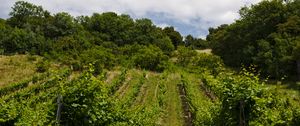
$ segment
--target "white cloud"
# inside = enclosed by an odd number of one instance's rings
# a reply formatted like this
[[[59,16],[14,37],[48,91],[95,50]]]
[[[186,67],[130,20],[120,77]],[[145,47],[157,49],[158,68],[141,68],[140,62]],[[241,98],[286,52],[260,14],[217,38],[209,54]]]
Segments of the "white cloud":
[[[171,25],[164,23],[160,24],[156,24],[158,27],[162,28],[169,27]]]
[[[204,29],[209,27],[232,22],[238,18],[238,11],[241,6],[248,5],[259,2],[261,0],[25,0],[38,5],[42,5],[45,9],[51,11],[49,12],[55,13],[63,11],[68,12],[75,16],[84,15],[90,15],[95,12],[113,11],[113,12],[130,14],[131,16],[139,18],[144,17],[148,17],[148,13],[160,13],[164,14],[164,17],[159,17],[171,20],[175,20],[184,24],[191,25],[195,25],[195,28],[200,28]],[[10,10],[8,10],[15,1],[13,0],[1,0],[0,9],[0,17],[7,17],[7,15]],[[162,24],[166,24],[169,22],[165,22]]]

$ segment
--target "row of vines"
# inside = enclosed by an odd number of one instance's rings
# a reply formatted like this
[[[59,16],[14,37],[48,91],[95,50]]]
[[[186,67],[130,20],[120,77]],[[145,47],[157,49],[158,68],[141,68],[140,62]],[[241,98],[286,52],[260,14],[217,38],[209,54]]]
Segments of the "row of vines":
[[[275,90],[269,87],[256,75],[248,71],[252,68],[243,69],[239,72],[235,72],[227,69],[223,66],[222,61],[216,56],[209,54],[197,54],[191,58],[192,62],[188,62],[184,66],[189,69],[179,69],[182,75],[182,79],[181,83],[185,89],[187,93],[186,93],[192,114],[193,122],[194,125],[226,125],[230,126],[235,125],[243,126],[250,125],[300,125],[300,106],[294,102],[294,99],[279,93]],[[199,82],[194,78],[198,78]],[[192,74],[196,77],[191,77]],[[209,59],[211,60],[204,60]]]
[[[223,67],[219,58],[212,55],[200,54],[191,58],[191,62],[185,61],[184,65],[175,66],[161,73],[153,72],[142,70],[122,68],[110,81],[104,81],[108,78],[104,70],[96,75],[93,67],[89,67],[78,75],[69,69],[63,69],[55,71],[50,71],[36,75],[29,79],[0,88],[0,125],[10,126],[11,125],[179,125],[184,123],[187,125],[238,125],[242,126],[251,125],[300,125],[300,106],[293,103],[293,99],[283,96],[272,89],[267,87],[257,76],[244,70],[238,73],[229,70]]]
[[[105,79],[104,72],[94,76],[94,70],[91,66],[89,69],[74,77],[74,73],[68,69],[66,69],[55,71],[50,71],[23,81],[3,87],[0,91],[1,96],[0,103],[0,125],[84,125],[156,125],[163,112],[162,104],[165,104],[164,95],[163,81],[165,74],[151,74],[145,71],[131,70],[124,69],[109,83],[105,83]],[[123,85],[128,85],[128,88],[123,95],[118,97],[118,92]],[[130,74],[134,74],[134,72],[140,72],[131,79],[133,80],[128,80]],[[156,93],[153,95],[148,93]]]

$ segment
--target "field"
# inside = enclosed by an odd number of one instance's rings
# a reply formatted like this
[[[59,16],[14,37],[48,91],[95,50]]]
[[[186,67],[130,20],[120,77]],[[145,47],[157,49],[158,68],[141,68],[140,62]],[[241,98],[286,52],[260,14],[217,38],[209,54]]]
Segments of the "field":
[[[165,71],[160,73],[132,68],[117,67],[102,74],[95,76],[86,71],[82,73],[73,71],[65,67],[53,69],[43,73],[31,72],[23,72],[22,77],[16,76],[11,76],[4,81],[7,83],[0,88],[1,101],[0,116],[0,125],[37,125],[54,124],[59,123],[63,125],[81,125],[85,124],[84,120],[79,124],[72,123],[72,116],[76,115],[85,119],[88,115],[96,119],[91,119],[89,123],[96,123],[106,125],[162,125],[166,126],[195,125],[214,125],[217,117],[221,110],[222,99],[211,81],[216,81],[210,75],[195,73],[176,67],[171,70]],[[287,101],[296,106],[300,105],[299,90],[288,89],[285,85],[269,85],[270,88],[275,90],[282,97],[281,100],[288,99]],[[11,62],[17,62],[18,57],[23,58],[27,56],[19,55],[14,56],[9,56],[1,57],[2,61],[6,59],[11,59]],[[5,65],[6,68],[15,67],[14,63]],[[25,60],[21,61],[25,64],[30,64],[33,62]],[[101,123],[97,122],[97,118],[103,119]],[[96,110],[101,113],[90,113]],[[64,107],[59,107],[62,102]],[[81,115],[82,112],[87,114]]]

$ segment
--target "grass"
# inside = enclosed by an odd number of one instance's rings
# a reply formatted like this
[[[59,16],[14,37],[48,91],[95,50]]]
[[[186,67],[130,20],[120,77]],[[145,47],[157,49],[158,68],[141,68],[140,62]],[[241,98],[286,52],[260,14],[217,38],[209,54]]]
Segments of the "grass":
[[[0,87],[5,85],[23,80],[32,77],[35,73],[36,75],[35,67],[36,69],[36,63],[42,58],[35,56],[22,55],[6,56],[0,55]]]
[[[204,49],[200,50],[196,50],[196,52],[200,53],[204,53],[211,54],[212,53],[212,49]]]
[[[166,92],[166,108],[164,108],[166,112],[165,113],[165,117],[163,120],[163,125],[170,126],[178,126],[183,125],[183,112],[180,99],[179,94],[177,87],[177,84],[180,83],[180,75],[177,73],[172,73],[170,74],[169,74],[165,81],[167,91]]]

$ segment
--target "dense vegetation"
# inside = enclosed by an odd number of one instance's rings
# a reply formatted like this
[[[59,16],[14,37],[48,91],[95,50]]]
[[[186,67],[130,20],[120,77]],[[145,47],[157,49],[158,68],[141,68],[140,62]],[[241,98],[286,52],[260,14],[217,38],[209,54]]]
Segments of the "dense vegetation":
[[[285,1],[279,0],[272,0],[270,1],[263,1],[258,4],[243,8],[239,11],[241,18],[230,25],[222,25],[217,28],[213,28],[209,29],[209,35],[207,36],[207,40],[213,42],[213,52],[221,57],[228,66],[239,67],[242,65],[255,65],[264,77],[270,76],[271,78],[280,79],[286,76],[290,79],[296,78],[298,66],[298,79],[300,79],[300,63],[299,59],[300,29],[300,0],[289,0]]]
[[[297,72],[297,62],[299,62],[300,48],[299,34],[300,22],[300,0],[286,2],[275,0],[261,2],[256,5],[240,9],[241,18],[232,24],[209,29],[207,40],[196,38],[190,35],[184,37],[172,27],[160,28],[156,26],[148,19],[133,19],[126,15],[118,15],[112,12],[101,13],[95,13],[91,16],[85,16],[73,17],[65,12],[52,14],[41,7],[22,1],[15,2],[9,19],[0,19],[0,53],[8,58],[12,55],[26,57],[28,61],[22,60],[16,64],[16,59],[11,58],[5,65],[9,67],[22,69],[27,62],[33,64],[29,69],[36,68],[26,77],[12,81],[0,85],[0,125],[184,125],[226,125],[230,126],[263,125],[300,125],[300,84],[293,81]],[[270,76],[272,80],[286,78],[293,84],[283,88],[279,80],[276,85],[268,85],[268,80],[264,78]],[[214,54],[201,52],[195,49],[204,49],[212,48]],[[237,71],[233,68],[242,68]]]

